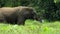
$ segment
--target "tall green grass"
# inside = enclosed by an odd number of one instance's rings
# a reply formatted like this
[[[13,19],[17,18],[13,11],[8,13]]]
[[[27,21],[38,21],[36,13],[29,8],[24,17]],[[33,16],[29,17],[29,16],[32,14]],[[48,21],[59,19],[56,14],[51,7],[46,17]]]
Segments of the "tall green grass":
[[[37,21],[33,20],[26,20],[24,27],[23,25],[16,25],[18,24],[14,25],[8,24],[0,23],[0,34],[60,34],[60,22],[58,21],[50,23],[45,21],[44,23],[41,23]]]

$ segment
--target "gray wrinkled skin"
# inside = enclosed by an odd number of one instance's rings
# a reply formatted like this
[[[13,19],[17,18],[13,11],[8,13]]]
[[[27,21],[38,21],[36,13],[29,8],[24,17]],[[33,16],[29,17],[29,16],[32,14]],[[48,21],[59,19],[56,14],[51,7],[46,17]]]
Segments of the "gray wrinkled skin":
[[[25,20],[28,19],[36,19],[37,21],[37,16],[35,12],[33,11],[35,11],[32,7],[28,7],[21,6],[17,7],[4,7],[0,8],[0,22],[2,22],[7,21],[5,22],[13,24],[24,25],[25,24]]]

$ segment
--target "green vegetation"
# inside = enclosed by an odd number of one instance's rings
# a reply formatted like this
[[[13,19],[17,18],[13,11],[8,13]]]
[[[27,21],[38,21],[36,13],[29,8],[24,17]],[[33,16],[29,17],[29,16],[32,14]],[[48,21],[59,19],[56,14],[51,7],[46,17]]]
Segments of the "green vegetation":
[[[25,24],[26,23],[23,27],[23,25],[16,25],[6,24],[0,23],[0,34],[60,34],[60,22],[58,21],[51,23],[47,22],[41,23],[37,21],[33,20],[35,21],[31,20],[26,20]]]

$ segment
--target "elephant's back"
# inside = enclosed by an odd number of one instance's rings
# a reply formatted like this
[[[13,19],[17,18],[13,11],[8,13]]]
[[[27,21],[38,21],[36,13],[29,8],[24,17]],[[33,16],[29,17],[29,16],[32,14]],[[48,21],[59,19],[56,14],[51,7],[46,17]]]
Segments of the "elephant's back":
[[[16,8],[6,7],[2,7],[4,8],[0,8],[0,14],[9,15],[13,14],[17,9]]]
[[[7,12],[11,11],[9,12],[16,10],[16,8],[6,7],[2,7],[4,8],[0,8],[0,11],[9,11]]]

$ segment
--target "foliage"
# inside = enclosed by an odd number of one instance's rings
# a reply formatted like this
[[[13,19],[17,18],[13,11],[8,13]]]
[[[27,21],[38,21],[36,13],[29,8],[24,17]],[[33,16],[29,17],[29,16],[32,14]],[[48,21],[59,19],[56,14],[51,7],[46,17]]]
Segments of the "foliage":
[[[26,20],[25,25],[24,26],[20,25],[15,24],[17,25],[7,24],[0,23],[0,34],[60,34],[60,22],[58,21],[51,23],[47,22],[41,23],[37,21],[33,20]],[[58,24],[58,25],[57,26],[57,24]]]

